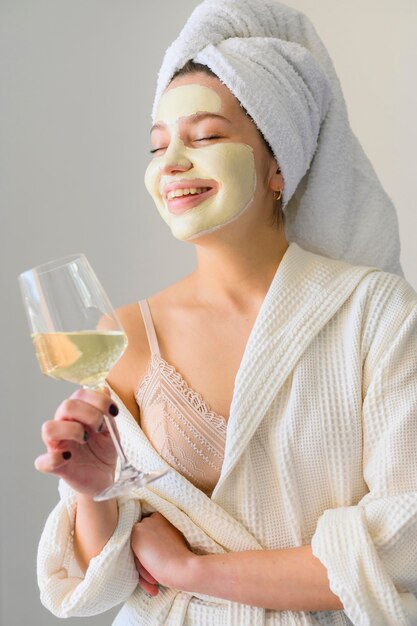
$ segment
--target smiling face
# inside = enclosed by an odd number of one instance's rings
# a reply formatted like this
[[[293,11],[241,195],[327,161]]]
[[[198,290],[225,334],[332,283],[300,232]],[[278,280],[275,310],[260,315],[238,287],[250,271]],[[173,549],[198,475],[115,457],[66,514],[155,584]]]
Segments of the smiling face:
[[[151,136],[154,156],[145,173],[145,183],[161,215],[178,239],[189,240],[209,233],[235,220],[252,205],[257,193],[259,175],[264,178],[266,164],[269,172],[273,160],[264,145],[258,131],[229,90],[215,78],[198,73],[176,78],[160,100]]]

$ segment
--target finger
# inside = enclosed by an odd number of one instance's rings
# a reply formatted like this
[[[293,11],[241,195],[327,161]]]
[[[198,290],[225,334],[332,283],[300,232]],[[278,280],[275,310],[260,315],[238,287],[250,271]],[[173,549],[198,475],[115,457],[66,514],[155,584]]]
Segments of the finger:
[[[159,587],[146,581],[145,579],[140,576],[139,575],[139,579],[138,583],[140,587],[150,595],[154,597],[155,596],[159,593]]]
[[[69,398],[62,402],[55,413],[54,418],[57,421],[77,421],[83,424],[95,432],[100,432],[103,430],[104,422],[103,414],[107,414],[110,419],[111,417],[109,401],[104,410],[78,399]]]
[[[137,558],[135,558],[136,567],[138,572],[140,576],[146,580],[148,582],[152,584],[158,584],[158,582],[143,566]]]
[[[62,442],[71,441],[82,444],[86,443],[89,437],[89,432],[86,430],[84,425],[75,421],[59,421],[52,420],[45,422],[42,426],[42,438],[49,451],[50,451],[59,446]]]
[[[69,462],[72,456],[70,451],[53,451],[44,454],[36,458],[35,463],[35,468],[39,471],[45,473],[59,473]]]
[[[107,389],[106,388],[106,393],[80,387],[71,395],[71,399],[81,400],[96,407],[101,413],[105,413],[114,418],[119,412],[117,405],[113,401]]]

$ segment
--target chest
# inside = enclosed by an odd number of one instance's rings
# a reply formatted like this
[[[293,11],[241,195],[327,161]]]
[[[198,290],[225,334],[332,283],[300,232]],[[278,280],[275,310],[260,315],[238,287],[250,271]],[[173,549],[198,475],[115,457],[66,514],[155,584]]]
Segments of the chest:
[[[189,313],[171,316],[171,319],[161,317],[157,323],[158,340],[162,357],[177,369],[192,389],[201,394],[205,401],[215,413],[228,419],[233,393],[235,380],[254,321],[254,317],[247,315],[225,315],[220,317],[213,315],[194,315]]]

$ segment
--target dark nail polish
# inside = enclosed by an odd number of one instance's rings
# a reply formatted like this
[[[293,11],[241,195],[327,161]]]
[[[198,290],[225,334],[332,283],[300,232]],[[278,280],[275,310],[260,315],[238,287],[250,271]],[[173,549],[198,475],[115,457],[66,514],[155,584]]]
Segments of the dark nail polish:
[[[114,417],[118,415],[119,411],[118,407],[114,404],[112,403],[109,408],[109,413]]]
[[[83,439],[85,443],[89,438],[89,434],[88,431],[85,430],[83,435]]]
[[[67,451],[66,451],[62,453],[62,456],[64,460],[68,460],[70,459],[72,455],[71,452]]]

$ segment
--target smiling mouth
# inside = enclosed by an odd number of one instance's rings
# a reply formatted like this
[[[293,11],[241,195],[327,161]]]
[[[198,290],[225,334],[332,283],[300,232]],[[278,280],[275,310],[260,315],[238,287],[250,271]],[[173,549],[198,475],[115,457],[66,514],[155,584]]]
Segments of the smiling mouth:
[[[196,188],[190,187],[192,188],[186,188],[173,190],[169,191],[166,195],[167,200],[171,200],[178,197],[182,197],[192,195],[199,195],[208,191],[212,188],[210,187],[200,187]]]
[[[215,187],[196,187],[178,188],[167,192],[165,196],[165,201],[168,211],[173,214],[181,214],[192,209],[216,193],[218,189]]]

